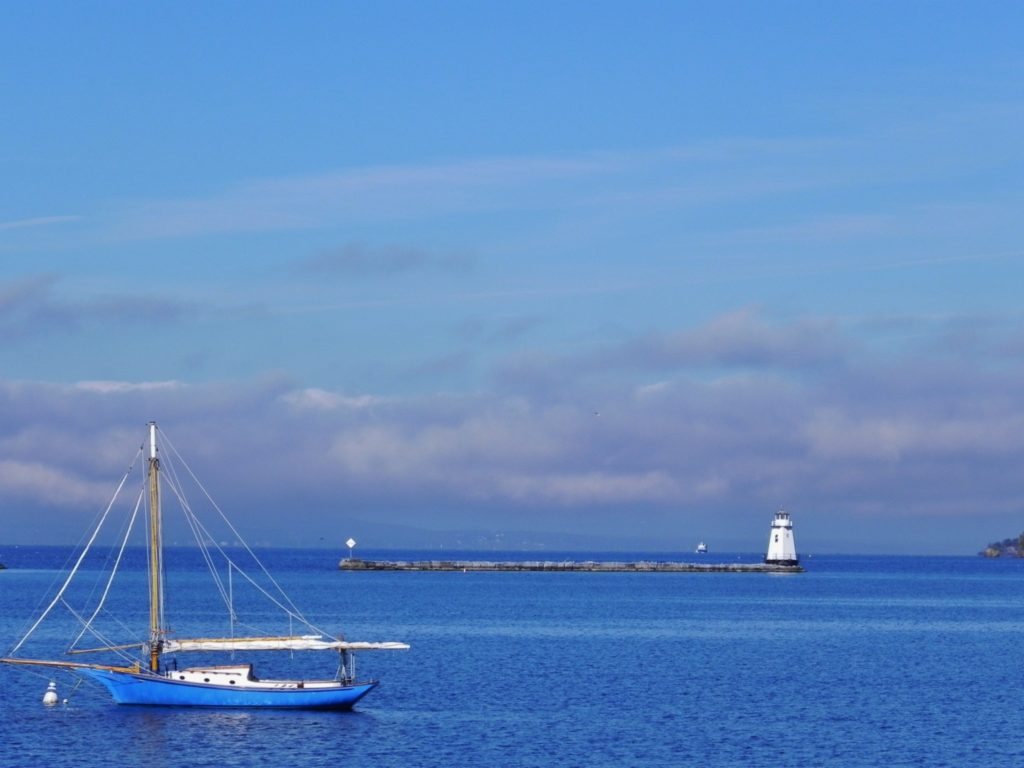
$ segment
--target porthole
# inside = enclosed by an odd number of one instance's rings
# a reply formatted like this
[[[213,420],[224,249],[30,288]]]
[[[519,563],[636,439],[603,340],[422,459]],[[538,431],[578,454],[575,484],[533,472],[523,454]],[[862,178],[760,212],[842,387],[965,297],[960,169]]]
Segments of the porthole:
[[[184,680],[186,679],[184,675],[180,675],[179,678],[180,680]]]
[[[209,678],[204,678],[204,682],[207,683],[211,682],[210,681]]]
[[[231,685],[235,685],[236,683],[236,681],[234,680],[230,680],[229,683]]]

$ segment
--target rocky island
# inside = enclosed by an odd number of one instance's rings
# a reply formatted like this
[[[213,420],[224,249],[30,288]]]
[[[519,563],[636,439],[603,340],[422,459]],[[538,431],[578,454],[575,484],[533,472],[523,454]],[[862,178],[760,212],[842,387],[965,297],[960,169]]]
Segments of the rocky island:
[[[1003,557],[1024,557],[1024,532],[1015,538],[1008,538],[998,542],[991,543],[983,550],[978,554],[984,557],[994,558]]]

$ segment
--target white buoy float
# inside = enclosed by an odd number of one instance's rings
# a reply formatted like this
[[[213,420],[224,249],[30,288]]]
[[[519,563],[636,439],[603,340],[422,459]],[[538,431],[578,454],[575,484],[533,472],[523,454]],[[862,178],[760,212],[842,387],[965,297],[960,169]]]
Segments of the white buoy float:
[[[56,705],[59,701],[55,681],[50,681],[42,700],[45,705],[50,706]]]

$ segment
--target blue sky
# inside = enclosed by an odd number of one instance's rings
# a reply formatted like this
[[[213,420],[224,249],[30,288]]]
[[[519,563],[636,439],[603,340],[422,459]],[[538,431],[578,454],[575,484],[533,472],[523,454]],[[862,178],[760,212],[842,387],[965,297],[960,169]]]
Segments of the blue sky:
[[[206,483],[226,508],[242,507],[254,539],[299,545],[355,538],[386,548],[403,532],[516,531],[688,550],[701,538],[717,549],[759,549],[775,507],[793,512],[799,545],[808,551],[966,553],[1024,528],[1024,407],[1022,119],[1024,115],[1024,10],[1016,3],[207,3],[85,3],[23,3],[6,8],[0,67],[0,503],[8,542],[72,541],[106,496],[150,418],[158,420],[182,452],[207,458]]]

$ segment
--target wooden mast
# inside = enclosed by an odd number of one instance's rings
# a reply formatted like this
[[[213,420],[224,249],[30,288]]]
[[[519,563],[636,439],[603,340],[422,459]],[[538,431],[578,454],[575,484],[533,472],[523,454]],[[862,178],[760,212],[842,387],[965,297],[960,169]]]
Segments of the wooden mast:
[[[150,669],[154,672],[158,672],[162,641],[162,588],[161,584],[162,566],[162,543],[159,489],[159,462],[156,445],[156,422],[149,422],[149,447],[148,470],[149,496],[149,564],[150,636],[149,640],[150,652]]]

